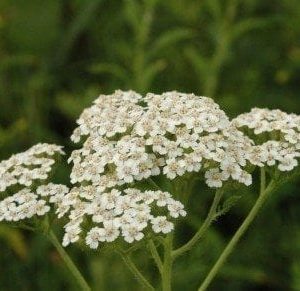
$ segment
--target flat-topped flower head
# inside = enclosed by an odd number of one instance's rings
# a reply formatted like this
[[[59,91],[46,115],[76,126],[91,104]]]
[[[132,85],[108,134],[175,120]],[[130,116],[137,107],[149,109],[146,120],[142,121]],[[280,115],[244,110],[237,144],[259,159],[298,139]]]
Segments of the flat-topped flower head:
[[[165,234],[171,232],[174,228],[173,219],[186,215],[184,207],[180,202],[173,199],[169,193],[160,191],[142,191],[132,188],[128,188],[121,191],[114,189],[109,192],[102,193],[98,191],[97,186],[82,186],[73,188],[68,194],[64,196],[60,202],[61,207],[58,211],[62,215],[67,215],[69,222],[64,226],[65,234],[63,240],[63,245],[66,246],[77,241],[81,238],[84,238],[85,242],[90,248],[94,249],[98,248],[99,244],[106,242],[112,242],[120,239],[128,243],[132,243],[143,239],[146,234],[152,232]],[[89,228],[81,226],[87,221],[90,221]]]
[[[83,182],[98,186],[102,191],[125,184],[129,184],[155,176],[162,175],[171,180],[186,173],[200,172],[204,174],[212,168],[220,168],[221,161],[228,158],[233,167],[237,169],[237,174],[223,175],[223,181],[233,179],[242,183],[249,184],[250,179],[242,168],[246,166],[247,160],[247,155],[244,151],[251,145],[251,140],[230,125],[229,119],[226,115],[212,99],[205,97],[175,92],[167,92],[160,95],[149,93],[144,97],[132,91],[125,92],[117,91],[111,95],[101,95],[90,108],[85,109],[77,122],[79,126],[75,130],[72,136],[74,142],[84,141],[82,148],[73,152],[69,160],[73,162],[71,182],[75,184]],[[222,186],[222,182],[215,184]],[[213,185],[208,181],[208,185]]]
[[[67,187],[63,185],[49,183],[51,184],[42,185],[38,187],[34,190],[27,188],[22,189],[15,194],[6,198],[0,202],[0,221],[11,221],[15,222],[26,219],[29,219],[36,215],[39,216],[43,216],[51,210],[51,204],[56,203],[58,197],[62,197],[69,191]]]
[[[255,165],[262,167],[267,166],[271,167],[276,166],[279,170],[284,172],[292,170],[298,166],[298,160],[300,156],[300,116],[295,114],[289,114],[279,110],[274,110],[255,108],[248,113],[245,113],[240,115],[231,122],[236,127],[248,133],[257,144],[250,149],[250,162]]]
[[[38,144],[32,147],[28,150],[24,152],[13,155],[8,159],[0,162],[0,192],[4,192],[9,187],[15,185],[19,185],[29,187],[35,182],[33,181],[38,181],[47,179],[54,163],[55,163],[55,156],[59,154],[59,155],[64,154],[61,146],[50,144],[42,143],[44,144]]]
[[[57,145],[44,143],[35,145],[28,150],[24,152],[16,154],[7,160],[0,162],[0,192],[4,192],[8,189],[16,193],[0,201],[0,221],[18,221],[31,218],[35,215],[42,216],[51,210],[50,204],[56,203],[63,196],[69,191],[67,186],[44,182],[48,178],[56,159],[58,155],[64,154],[62,147]]]
[[[300,116],[296,114],[289,114],[278,109],[272,110],[265,108],[253,108],[250,112],[242,114],[233,120],[234,125],[239,128],[244,127],[251,129],[255,135],[259,135],[265,133],[269,133],[269,138],[273,140],[280,140],[280,139],[295,145],[298,149],[300,146]]]

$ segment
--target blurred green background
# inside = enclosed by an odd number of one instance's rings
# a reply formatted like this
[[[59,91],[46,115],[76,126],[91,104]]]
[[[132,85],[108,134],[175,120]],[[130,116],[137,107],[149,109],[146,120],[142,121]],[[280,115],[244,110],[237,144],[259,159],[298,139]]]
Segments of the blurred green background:
[[[110,0],[0,0],[0,159],[8,158],[12,153],[23,150],[37,142],[55,142],[66,146],[68,153],[72,148],[69,138],[79,113],[101,93],[108,94],[117,89],[132,89],[142,93],[149,91],[159,93],[169,90],[175,90],[213,97],[231,117],[255,106],[275,108],[300,114],[300,0],[127,0],[122,1]],[[282,188],[274,195],[249,231],[212,286],[209,290],[300,290],[300,180]],[[52,246],[41,236],[10,228],[6,225],[0,224],[0,290],[77,290],[73,279]],[[174,290],[195,290],[254,202],[256,185],[244,193],[237,206],[227,215],[217,221],[205,240],[174,266]],[[75,246],[67,248],[95,290],[141,290],[138,284],[124,267],[120,258],[102,252],[85,254]],[[177,239],[183,242],[194,232],[205,215],[212,196],[204,187],[195,189],[189,217]],[[57,181],[67,181],[68,167],[62,165],[57,174]],[[144,271],[150,273],[154,281],[158,279],[150,269],[150,262],[141,262]]]

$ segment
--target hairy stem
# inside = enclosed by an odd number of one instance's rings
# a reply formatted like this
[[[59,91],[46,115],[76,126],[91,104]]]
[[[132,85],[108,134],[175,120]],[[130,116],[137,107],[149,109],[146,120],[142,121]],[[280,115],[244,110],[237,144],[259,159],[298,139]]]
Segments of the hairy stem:
[[[267,188],[265,188],[265,173],[263,170],[261,173],[261,192],[256,202],[248,215],[242,224],[236,232],[230,241],[217,261],[212,268],[200,287],[198,291],[205,291],[223,266],[227,259],[231,254],[234,250],[237,244],[241,238],[248,229],[251,224],[264,204],[264,203],[270,194],[274,189],[276,185],[275,181],[271,181]]]
[[[208,214],[204,222],[200,228],[192,238],[185,244],[172,252],[172,256],[174,259],[188,251],[202,238],[206,231],[214,220],[216,216],[218,206],[223,194],[223,190],[222,189],[218,189],[215,194],[215,196],[212,204]]]
[[[126,265],[135,277],[144,288],[145,290],[149,290],[154,291],[155,289],[138,269],[128,254],[120,252],[120,254],[122,257],[122,258]]]
[[[149,246],[150,251],[153,258],[155,262],[160,273],[162,273],[163,265],[162,261],[161,260],[160,256],[152,239],[151,239],[148,244]]]
[[[172,270],[172,262],[173,264],[172,256],[172,252],[173,238],[172,234],[168,234],[165,240],[164,245],[164,259],[161,277],[162,277],[162,290],[165,291],[171,291]]]
[[[68,268],[73,275],[79,285],[80,289],[86,291],[90,291],[91,289],[86,281],[74,263],[60,243],[57,238],[53,231],[50,230],[48,236],[50,240],[58,252]]]

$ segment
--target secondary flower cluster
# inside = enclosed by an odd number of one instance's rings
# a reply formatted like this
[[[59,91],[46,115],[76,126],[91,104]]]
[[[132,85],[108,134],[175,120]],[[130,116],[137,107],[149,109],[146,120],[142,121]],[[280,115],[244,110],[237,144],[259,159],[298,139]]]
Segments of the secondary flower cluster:
[[[58,211],[60,216],[68,212],[69,223],[65,227],[65,234],[63,240],[63,245],[66,246],[79,240],[82,232],[85,237],[86,244],[93,249],[97,248],[100,242],[112,242],[121,237],[128,243],[141,240],[144,237],[146,229],[152,228],[155,233],[168,233],[173,230],[174,226],[170,219],[186,215],[183,205],[178,201],[174,200],[168,192],[156,191],[147,191],[143,192],[137,189],[132,188],[128,188],[122,191],[114,189],[108,192],[103,193],[95,186],[82,186],[73,188],[68,194],[64,196],[61,202],[61,207]]]
[[[8,189],[16,193],[7,197],[0,202],[0,221],[18,221],[31,218],[35,215],[41,216],[50,211],[49,203],[53,203],[57,201],[56,195],[63,196],[68,192],[68,188],[63,185],[50,184],[42,185],[43,181],[47,179],[55,162],[56,155],[63,154],[62,147],[52,144],[37,144],[26,151],[12,156],[10,159],[0,162],[0,192],[4,192]]]
[[[113,187],[162,174],[169,179],[173,179],[186,173],[203,171],[207,184],[211,187],[221,187],[223,182],[231,178],[247,185],[251,184],[251,176],[243,168],[247,163],[247,153],[252,141],[230,125],[229,119],[226,115],[213,100],[209,98],[175,92],[169,92],[159,95],[149,93],[144,97],[132,91],[127,92],[117,91],[112,95],[101,95],[90,108],[85,109],[77,122],[79,126],[73,133],[72,138],[73,142],[79,142],[82,136],[87,137],[82,148],[73,152],[69,160],[74,163],[71,178],[72,183],[89,182],[104,191]]]
[[[4,191],[9,187],[17,184],[28,187],[32,185],[34,181],[39,180],[43,180],[47,179],[52,166],[55,162],[54,156],[57,154],[64,154],[62,147],[52,144],[45,144],[38,144],[32,147],[26,151],[12,156],[7,160],[0,162],[0,192]]]
[[[295,114],[288,114],[279,110],[274,110],[255,108],[248,113],[241,114],[231,122],[238,128],[245,129],[251,134],[254,135],[253,139],[257,144],[251,148],[251,163],[260,167],[266,166],[276,166],[281,171],[290,171],[298,166],[298,159],[300,156],[300,116]]]
[[[49,203],[57,203],[57,196],[63,196],[69,191],[67,187],[63,185],[55,184],[49,183],[51,184],[43,185],[39,186],[35,191],[25,188],[19,191],[15,194],[6,198],[0,202],[0,221],[12,221],[16,222],[22,220],[31,218],[35,215],[42,216],[51,210]]]

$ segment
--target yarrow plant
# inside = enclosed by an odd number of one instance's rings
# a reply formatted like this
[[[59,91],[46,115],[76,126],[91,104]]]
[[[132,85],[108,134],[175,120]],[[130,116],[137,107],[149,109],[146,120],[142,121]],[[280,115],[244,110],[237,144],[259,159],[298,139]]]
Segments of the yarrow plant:
[[[256,108],[231,120],[211,98],[175,92],[167,92],[160,95],[151,93],[144,96],[132,91],[117,91],[111,95],[100,95],[89,108],[85,109],[77,121],[78,126],[71,136],[72,141],[80,145],[71,154],[68,160],[72,165],[69,185],[54,184],[48,181],[52,166],[56,160],[56,156],[64,154],[61,147],[55,145],[39,144],[26,151],[0,163],[0,191],[7,195],[0,203],[0,220],[15,223],[21,227],[42,231],[55,246],[83,290],[89,290],[89,286],[63,248],[75,242],[93,250],[106,247],[120,254],[125,263],[146,290],[155,290],[154,286],[142,273],[132,260],[132,255],[137,249],[146,248],[153,259],[161,278],[162,290],[171,290],[172,276],[172,266],[176,259],[190,250],[205,234],[212,222],[229,210],[235,200],[223,201],[225,192],[251,185],[256,168],[260,169],[260,193],[254,206],[221,255],[198,290],[206,290],[257,214],[267,198],[287,177],[286,172],[297,172],[300,153],[300,116],[280,111]],[[176,222],[189,218],[188,200],[193,201],[192,186],[203,182],[210,188],[215,190],[215,195],[206,219],[191,239],[181,246],[175,247]],[[61,244],[50,227],[54,220],[62,221],[64,233]]]

